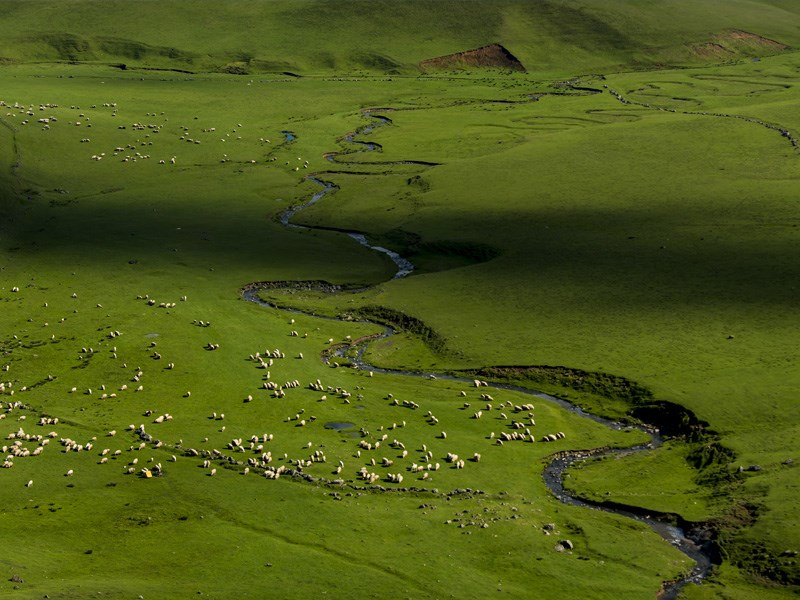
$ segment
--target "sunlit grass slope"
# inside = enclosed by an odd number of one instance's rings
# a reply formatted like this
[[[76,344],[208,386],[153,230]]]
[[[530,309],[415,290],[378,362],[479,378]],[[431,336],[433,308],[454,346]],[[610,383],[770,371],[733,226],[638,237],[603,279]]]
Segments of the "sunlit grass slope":
[[[532,72],[567,75],[621,67],[715,62],[779,52],[782,45],[797,45],[797,8],[793,3],[712,0],[700,3],[687,0],[646,2],[630,0],[577,2],[566,0],[527,2],[496,0],[487,2],[422,0],[334,2],[305,0],[258,2],[226,2],[223,10],[217,3],[147,0],[134,3],[121,0],[73,0],[9,3],[0,22],[0,57],[13,61],[87,61],[199,71],[222,70],[235,73],[286,72],[300,73],[340,72],[417,73],[419,61],[495,43],[503,44]],[[741,30],[756,36],[740,37]]]

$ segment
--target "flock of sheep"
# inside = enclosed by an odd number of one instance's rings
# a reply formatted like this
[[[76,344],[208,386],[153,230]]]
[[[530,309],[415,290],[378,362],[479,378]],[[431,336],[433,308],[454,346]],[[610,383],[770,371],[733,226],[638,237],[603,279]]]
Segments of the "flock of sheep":
[[[384,483],[399,485],[411,479],[428,484],[440,476],[444,465],[453,473],[481,463],[483,447],[511,442],[557,441],[564,438],[564,432],[550,432],[535,436],[534,405],[496,400],[483,390],[488,383],[475,379],[476,392],[459,391],[461,399],[473,396],[470,402],[435,403],[436,412],[447,411],[462,418],[494,423],[481,436],[473,434],[472,448],[463,459],[454,449],[464,445],[464,434],[444,431],[432,409],[422,414],[421,399],[401,399],[391,394],[371,398],[363,385],[350,392],[341,385],[315,380],[303,385],[302,352],[293,350],[289,361],[286,352],[276,347],[257,350],[248,356],[259,372],[261,382],[244,396],[242,404],[265,402],[304,405],[281,421],[259,424],[276,432],[253,431],[236,435],[221,448],[213,448],[208,435],[190,444],[167,442],[150,432],[157,428],[175,438],[181,437],[181,409],[171,412],[146,409],[141,414],[149,423],[121,425],[78,441],[58,432],[59,419],[45,414],[46,405],[33,408],[20,399],[33,388],[9,372],[11,362],[2,366],[9,379],[0,383],[1,419],[15,426],[3,433],[3,469],[14,471],[17,464],[43,455],[53,439],[64,454],[96,453],[98,466],[124,462],[123,473],[153,477],[166,472],[154,455],[140,464],[139,453],[147,449],[169,455],[168,462],[176,462],[181,457],[199,460],[198,466],[214,476],[222,466],[242,474],[259,473],[270,480],[313,470],[317,479],[373,485]],[[114,159],[125,164],[149,160],[163,145],[186,148],[185,158],[192,161],[198,156],[189,150],[199,146],[240,141],[246,128],[241,122],[219,133],[216,127],[173,126],[164,112],[148,112],[145,119],[125,120],[116,102],[107,102],[84,109],[78,106],[62,107],[54,103],[30,104],[0,101],[6,119],[16,129],[38,126],[48,136],[56,127],[75,130],[75,141],[92,149],[91,160]],[[102,382],[92,388],[62,382],[69,374],[59,375],[57,384],[68,394],[91,396],[91,402],[128,399],[130,393],[140,393],[137,398],[145,397],[145,370],[138,365],[129,369],[117,346],[105,347],[124,333],[115,329],[106,333],[96,349],[88,344],[76,347],[77,359],[85,366],[97,355],[119,363],[127,380]],[[355,400],[360,406],[382,402],[402,413],[390,422],[355,429],[350,453],[330,456],[324,442],[333,435],[311,411],[319,403],[341,403],[340,413]],[[162,354],[154,340],[145,349],[147,359],[157,362],[156,374],[147,376],[157,391],[176,370],[174,360]],[[158,301],[146,294],[136,297],[147,306],[181,317],[185,295],[178,302]],[[209,436],[225,432],[224,413],[217,409],[208,417],[215,425]],[[91,138],[108,139],[112,121],[118,144],[103,148]],[[413,443],[400,432],[412,431],[408,438],[418,439],[420,428],[430,432],[430,443]],[[309,161],[301,157],[284,163],[293,171],[309,168]],[[28,431],[22,426],[29,415],[37,419],[35,428],[49,428],[50,432]],[[210,339],[202,348],[212,353],[226,352],[215,339]],[[300,428],[311,439],[297,453],[295,442]],[[178,164],[180,151],[157,160],[161,164]],[[279,335],[302,339],[309,337],[293,328]],[[270,151],[263,158],[236,161],[252,163],[276,160]],[[193,319],[192,326],[208,328],[212,323],[206,319]],[[258,146],[274,148],[268,138],[259,137]],[[233,160],[224,152],[218,157],[222,164]],[[117,448],[100,443],[104,439],[114,439]],[[19,286],[11,286],[10,293],[22,296]],[[296,448],[291,452],[278,450],[279,446]],[[124,435],[128,448],[118,443]],[[64,473],[73,477],[75,466]],[[322,348],[308,347],[316,355]],[[26,478],[25,485],[31,487],[34,481]],[[191,398],[188,389],[181,397]],[[407,420],[415,425],[406,430]],[[351,343],[349,336],[340,343]]]
[[[352,391],[335,382],[325,383],[319,378],[303,384],[302,352],[288,352],[276,346],[257,350],[242,358],[254,365],[259,382],[245,396],[220,402],[232,414],[258,402],[287,407],[290,412],[285,418],[253,423],[257,431],[239,431],[215,449],[209,439],[226,433],[225,414],[217,409],[208,414],[209,434],[188,444],[182,440],[191,434],[179,425],[192,405],[177,405],[172,412],[148,408],[140,414],[149,423],[129,423],[77,440],[58,431],[63,419],[48,414],[46,405],[33,408],[24,401],[32,387],[13,374],[21,370],[17,361],[2,365],[7,380],[0,382],[1,420],[12,425],[2,432],[2,468],[11,471],[22,462],[40,458],[50,446],[66,454],[96,453],[97,465],[122,464],[121,473],[149,478],[166,473],[161,461],[195,460],[208,476],[229,472],[278,479],[285,474],[341,484],[376,486],[399,485],[409,481],[428,486],[446,470],[445,481],[464,481],[463,477],[453,479],[455,472],[479,466],[488,446],[514,442],[556,441],[565,438],[564,432],[549,432],[534,436],[536,423],[533,404],[497,399],[485,392],[486,382],[474,380],[472,392],[462,389],[452,401],[433,401],[431,410],[423,411],[425,379],[420,379],[420,400],[401,400],[390,393],[371,398],[366,386],[358,384]],[[68,373],[47,378],[66,393],[92,397],[91,403],[114,399],[140,403],[127,394],[143,392],[145,379],[152,382],[152,390],[169,389],[166,380],[175,369],[175,362],[161,356],[156,341],[143,342],[139,359],[148,358],[157,365],[154,369],[128,365],[116,340],[125,333],[116,329],[105,331],[96,346],[75,346],[78,361],[100,356],[118,363],[125,380],[107,381],[92,388],[68,384]],[[398,415],[390,421],[352,428],[343,434],[330,431],[315,410],[331,415],[330,403],[340,404],[334,413],[368,418],[368,411],[352,413],[351,400],[359,409],[378,402]],[[136,299],[153,310],[167,310],[171,318],[182,318],[187,308],[185,295],[177,302],[157,301],[145,293]],[[312,348],[308,333],[300,335],[292,318],[288,330],[278,334],[305,344],[317,355],[322,348]],[[456,418],[474,423],[466,434],[460,426],[448,436],[435,412],[452,424]],[[464,447],[466,440],[473,448],[463,457],[455,449]],[[301,429],[307,440],[298,452],[297,442]],[[222,346],[211,340],[204,349],[218,351]],[[195,319],[186,323],[209,327],[211,322]],[[482,436],[476,430],[476,421],[487,424]],[[349,443],[332,446],[330,441],[343,437]],[[72,477],[78,468],[77,464],[63,474]],[[34,485],[33,479],[23,478],[27,488]],[[18,286],[12,286],[9,293],[20,295]],[[330,365],[334,378],[341,371]],[[140,461],[143,451],[153,455]],[[358,382],[377,381],[359,377]],[[36,425],[25,427],[28,418]],[[191,398],[190,390],[182,398]]]
[[[37,125],[42,132],[50,132],[58,128],[74,128],[78,131],[75,140],[96,150],[87,157],[94,161],[110,159],[125,163],[135,163],[150,160],[157,151],[164,157],[157,160],[160,165],[177,165],[181,153],[188,164],[201,162],[208,154],[199,154],[189,149],[204,144],[217,144],[228,150],[229,143],[242,141],[245,127],[241,122],[217,134],[217,127],[199,127],[191,128],[185,125],[171,126],[165,113],[147,112],[147,122],[137,120],[121,123],[124,118],[116,102],[107,102],[84,109],[74,105],[67,108],[55,103],[30,104],[0,100],[0,110],[5,110],[4,118],[16,130]],[[272,152],[281,145],[272,145],[269,137],[259,136],[257,147],[264,148],[257,157],[240,157],[234,160],[225,152],[219,152],[219,163],[234,162],[244,164],[271,163],[278,161]],[[118,141],[117,145],[104,147],[104,143],[93,141],[92,134],[102,139],[107,138],[109,126],[107,116],[118,122],[114,136]],[[284,161],[289,170],[297,171],[309,168],[309,161],[297,156],[298,163]],[[169,153],[159,149],[166,145],[170,147]],[[186,152],[174,151],[182,145]],[[243,152],[237,148],[237,155]]]

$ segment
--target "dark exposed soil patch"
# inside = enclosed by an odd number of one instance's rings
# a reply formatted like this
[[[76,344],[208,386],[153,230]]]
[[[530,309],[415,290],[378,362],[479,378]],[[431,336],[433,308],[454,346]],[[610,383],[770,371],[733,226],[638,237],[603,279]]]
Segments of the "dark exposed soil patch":
[[[426,71],[440,69],[465,68],[498,68],[516,71],[525,72],[525,68],[519,60],[503,46],[495,43],[475,49],[423,60],[419,64],[420,68]]]
[[[331,283],[321,280],[291,281],[284,280],[280,281],[265,281],[249,283],[241,289],[241,293],[262,290],[278,290],[319,291],[327,293],[337,293],[343,291],[357,291],[365,289],[363,286],[345,286]]]
[[[730,30],[716,34],[708,41],[692,46],[692,51],[700,58],[710,60],[719,60],[728,59],[740,56],[763,56],[778,53],[789,49],[789,46],[774,40],[753,33],[740,30]]]
[[[706,42],[693,47],[695,54],[704,59],[724,59],[729,57],[734,54],[734,52],[715,42]]]
[[[727,41],[729,45],[734,45],[743,48],[758,48],[772,52],[787,50],[789,46],[768,38],[752,33],[740,30],[731,30],[716,36],[717,41]]]

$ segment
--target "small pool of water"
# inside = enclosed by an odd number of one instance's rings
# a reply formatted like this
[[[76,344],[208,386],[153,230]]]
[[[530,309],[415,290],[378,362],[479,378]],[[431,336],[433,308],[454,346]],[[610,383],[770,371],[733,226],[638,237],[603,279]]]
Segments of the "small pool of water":
[[[324,428],[329,429],[333,429],[339,431],[347,430],[355,427],[355,423],[334,421],[332,422],[328,422],[324,424]]]

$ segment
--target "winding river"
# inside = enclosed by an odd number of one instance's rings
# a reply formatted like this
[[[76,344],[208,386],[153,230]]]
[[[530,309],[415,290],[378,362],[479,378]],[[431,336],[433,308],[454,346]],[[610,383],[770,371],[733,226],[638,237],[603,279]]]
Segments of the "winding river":
[[[678,527],[663,519],[647,516],[647,511],[634,507],[614,506],[588,501],[569,494],[563,486],[564,473],[575,463],[588,458],[609,455],[625,455],[653,450],[662,444],[663,439],[658,429],[641,425],[634,427],[650,436],[650,442],[623,449],[607,448],[579,451],[562,451],[553,456],[543,472],[544,481],[555,497],[565,504],[608,512],[645,523],[663,538],[694,561],[695,566],[688,575],[678,580],[664,582],[656,597],[661,600],[676,600],[684,586],[690,583],[701,583],[711,569],[711,557]],[[338,349],[335,355],[342,356],[356,349],[356,356],[348,358],[355,367],[379,373],[405,376],[443,379],[472,384],[474,380],[448,374],[412,372],[377,367],[367,363],[364,358],[369,343],[395,335],[395,329],[373,322],[365,321],[383,328],[382,333]],[[525,387],[490,382],[488,387],[520,392],[558,405],[563,409],[616,430],[625,427],[619,423],[587,412],[564,400]],[[314,175],[305,178],[322,187],[305,202],[288,208],[279,215],[280,222],[289,228],[331,230],[325,227],[298,225],[290,221],[300,211],[317,203],[337,187],[332,183],[326,182]],[[374,121],[341,138],[348,142],[359,145],[360,150],[328,153],[324,156],[331,162],[338,162],[339,155],[373,151],[381,146],[374,143],[355,140],[355,136],[368,134],[378,127],[391,123],[390,119],[365,110],[363,114]],[[386,248],[371,244],[362,232],[343,232],[365,247],[388,256],[397,267],[393,279],[405,278],[413,272],[414,266],[409,260]],[[243,299],[274,309],[278,308],[260,298],[258,294],[262,287],[252,283],[241,291]],[[410,161],[368,164],[418,164],[428,166],[432,164]],[[333,319],[293,309],[281,309],[318,318]],[[293,133],[286,131],[287,140],[292,141],[296,138]]]

